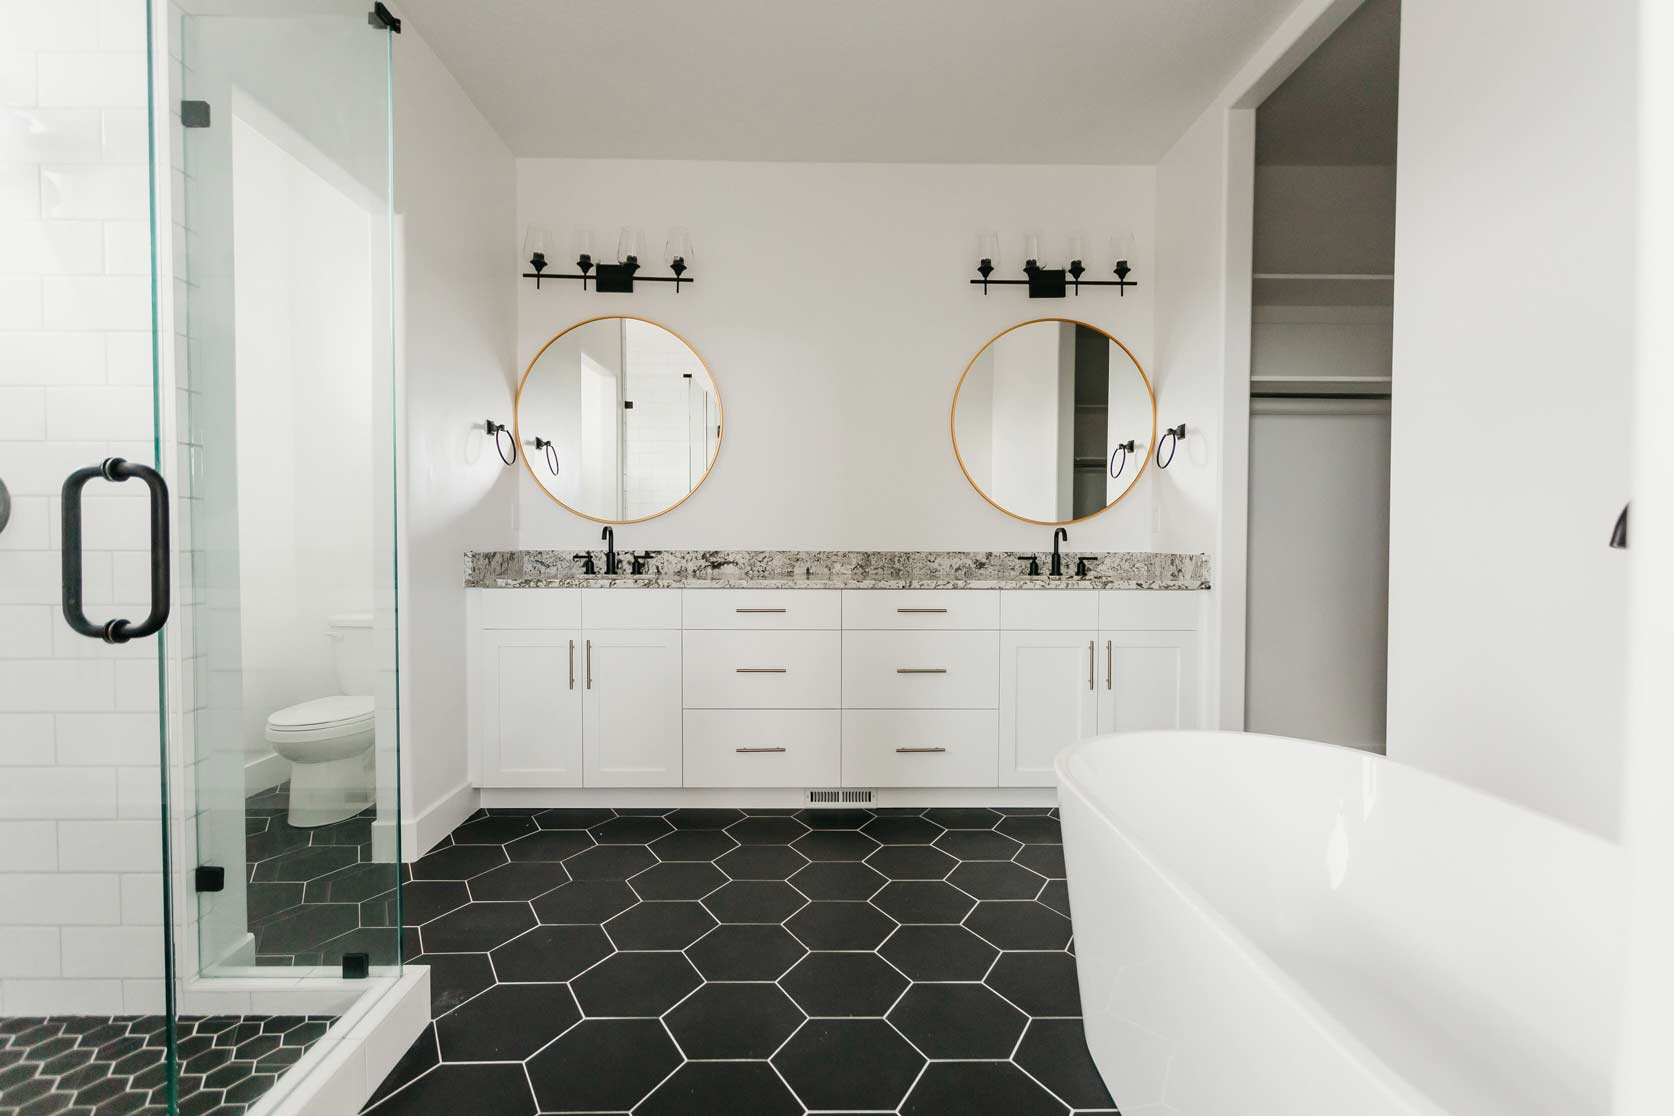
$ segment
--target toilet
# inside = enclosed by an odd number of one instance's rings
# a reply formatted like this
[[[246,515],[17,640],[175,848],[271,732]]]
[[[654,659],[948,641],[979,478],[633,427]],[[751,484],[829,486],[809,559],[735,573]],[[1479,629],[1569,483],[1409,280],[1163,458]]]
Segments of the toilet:
[[[374,667],[372,617],[368,613],[334,615],[329,621],[336,678],[342,694],[316,698],[277,710],[266,719],[265,737],[277,754],[291,763],[288,821],[293,827],[310,828],[340,822],[372,805],[372,772],[369,754],[375,739]]]

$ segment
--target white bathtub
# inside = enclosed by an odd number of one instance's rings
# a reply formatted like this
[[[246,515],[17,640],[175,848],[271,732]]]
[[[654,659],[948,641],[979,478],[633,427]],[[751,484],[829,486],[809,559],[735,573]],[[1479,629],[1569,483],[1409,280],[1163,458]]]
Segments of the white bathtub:
[[[1186,1116],[1512,1116],[1605,1114],[1615,1050],[1625,872],[1617,847],[1504,802],[1367,753],[1296,740],[1237,733],[1155,732],[1100,737],[1069,748],[1057,760],[1075,942],[1089,1047],[1122,1114],[1180,1113]]]

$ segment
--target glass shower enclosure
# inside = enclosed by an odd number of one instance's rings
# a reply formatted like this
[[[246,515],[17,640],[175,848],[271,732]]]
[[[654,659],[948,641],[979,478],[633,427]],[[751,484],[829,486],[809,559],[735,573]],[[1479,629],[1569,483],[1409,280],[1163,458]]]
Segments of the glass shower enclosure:
[[[401,973],[391,78],[391,28],[359,0],[10,0],[0,6],[0,480],[0,1112],[244,1110],[278,1103]]]

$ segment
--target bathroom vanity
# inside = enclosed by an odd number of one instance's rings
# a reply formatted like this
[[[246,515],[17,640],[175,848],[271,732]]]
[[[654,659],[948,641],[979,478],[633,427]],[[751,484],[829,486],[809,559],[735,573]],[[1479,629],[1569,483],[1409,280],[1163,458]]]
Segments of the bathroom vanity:
[[[609,577],[579,574],[570,554],[501,551],[467,556],[470,723],[477,785],[483,788],[688,788],[693,798],[723,799],[725,791],[781,791],[787,805],[803,803],[806,792],[830,792],[815,801],[909,801],[911,790],[952,802],[965,790],[971,802],[1029,801],[1024,789],[1053,786],[1053,756],[1066,745],[1099,732],[1200,726],[1200,634],[1208,572],[1204,555],[1090,554],[1085,576],[1028,576],[1028,554],[672,553],[655,557],[650,575]]]

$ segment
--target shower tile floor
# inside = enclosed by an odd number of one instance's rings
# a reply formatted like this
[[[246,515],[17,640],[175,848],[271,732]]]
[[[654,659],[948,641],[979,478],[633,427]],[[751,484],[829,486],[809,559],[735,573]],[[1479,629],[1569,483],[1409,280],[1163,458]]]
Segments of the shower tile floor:
[[[159,1016],[0,1017],[0,1114],[7,1116],[159,1116],[167,1111],[164,1019]],[[271,1089],[278,1076],[295,1064],[327,1031],[334,1016],[196,1016],[178,1020],[180,1079],[178,1111],[184,1116],[240,1116]]]
[[[801,1116],[808,1112],[894,1112],[906,1116],[1024,1116],[1116,1111],[1085,1049],[1057,812],[1042,808],[794,811],[566,809],[480,812],[412,866],[405,899],[411,960],[431,966],[434,1021],[368,1103],[375,1116],[631,1112],[638,1116]]]
[[[395,865],[371,861],[371,828],[376,809],[368,809],[344,821],[316,828],[296,828],[287,823],[288,784],[248,797],[245,806],[248,926],[255,938],[255,962],[259,965],[288,966],[339,965],[345,952],[367,952],[373,964],[394,964],[396,957]]]

